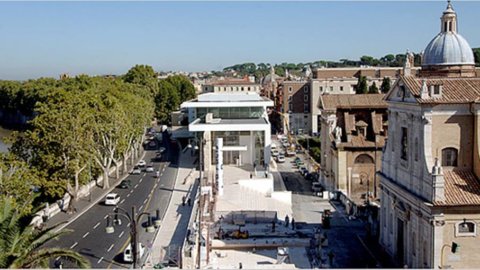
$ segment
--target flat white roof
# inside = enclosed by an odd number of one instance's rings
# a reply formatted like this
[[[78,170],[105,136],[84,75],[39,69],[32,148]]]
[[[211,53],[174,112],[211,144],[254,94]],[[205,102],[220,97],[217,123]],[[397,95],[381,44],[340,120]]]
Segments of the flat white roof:
[[[260,96],[257,92],[245,92],[243,93],[210,93],[200,94],[197,98],[193,100],[187,101],[181,104],[181,108],[208,107],[255,107],[272,106],[274,105],[273,101],[265,97]]]

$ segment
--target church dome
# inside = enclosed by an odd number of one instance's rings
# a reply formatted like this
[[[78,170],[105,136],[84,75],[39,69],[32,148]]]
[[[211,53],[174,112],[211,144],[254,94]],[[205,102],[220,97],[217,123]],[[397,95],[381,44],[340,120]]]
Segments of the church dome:
[[[422,65],[473,65],[475,64],[473,52],[469,44],[460,34],[452,32],[442,32],[432,39],[432,40],[427,46],[424,51],[422,61]]]
[[[469,44],[461,35],[457,33],[457,19],[456,14],[452,7],[452,6],[449,0],[448,5],[441,18],[441,32],[436,36],[431,41],[424,50],[422,58],[422,66],[434,66],[457,65],[473,65],[475,64],[473,52]]]

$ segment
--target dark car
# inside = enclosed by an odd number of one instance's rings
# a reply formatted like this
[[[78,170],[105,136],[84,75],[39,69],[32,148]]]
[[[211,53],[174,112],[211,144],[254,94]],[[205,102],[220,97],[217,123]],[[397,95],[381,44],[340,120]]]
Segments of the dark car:
[[[126,179],[128,180],[125,180],[121,181],[121,182],[118,187],[123,189],[127,189],[131,187],[131,185],[132,185],[130,180]]]

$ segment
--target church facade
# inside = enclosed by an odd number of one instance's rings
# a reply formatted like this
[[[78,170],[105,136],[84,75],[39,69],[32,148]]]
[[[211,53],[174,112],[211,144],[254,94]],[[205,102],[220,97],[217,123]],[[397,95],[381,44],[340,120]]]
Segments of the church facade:
[[[389,137],[382,158],[382,167],[378,175],[380,179],[380,243],[401,267],[406,266],[414,268],[476,268],[480,265],[478,228],[480,221],[480,78],[475,77],[475,72],[473,52],[465,39],[458,34],[456,13],[450,2],[441,18],[441,31],[427,46],[423,54],[420,76],[409,75],[408,71],[399,77],[392,89],[385,98],[388,105]]]

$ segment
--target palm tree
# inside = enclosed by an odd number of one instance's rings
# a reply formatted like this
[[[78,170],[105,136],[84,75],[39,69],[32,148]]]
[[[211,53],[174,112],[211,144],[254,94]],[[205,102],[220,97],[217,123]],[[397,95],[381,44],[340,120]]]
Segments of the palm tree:
[[[4,197],[0,199],[0,268],[48,268],[50,260],[57,257],[70,261],[80,268],[90,268],[90,262],[78,253],[70,249],[58,248],[41,248],[42,245],[53,239],[70,232],[66,230],[62,230],[58,232],[54,232],[58,225],[45,230],[41,230],[35,229],[32,225],[24,225],[23,221],[27,220],[29,224],[32,218],[31,216],[22,216],[13,204],[12,199]]]

